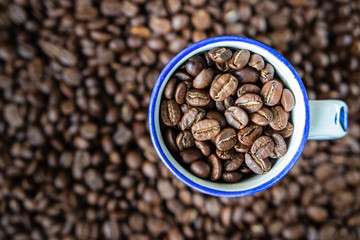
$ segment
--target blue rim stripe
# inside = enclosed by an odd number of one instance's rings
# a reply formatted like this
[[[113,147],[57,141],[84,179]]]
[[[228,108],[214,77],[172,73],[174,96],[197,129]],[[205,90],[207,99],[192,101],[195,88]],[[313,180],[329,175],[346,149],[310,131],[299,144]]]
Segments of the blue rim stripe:
[[[193,44],[180,52],[167,64],[160,74],[159,77],[154,86],[151,96],[148,113],[148,120],[151,139],[157,153],[162,161],[172,174],[173,174],[181,181],[187,185],[203,193],[220,197],[238,197],[251,195],[264,190],[270,187],[276,183],[288,173],[296,163],[300,156],[305,146],[309,131],[309,104],[306,90],[302,81],[293,67],[282,55],[272,48],[262,43],[252,39],[236,36],[220,36],[206,39]],[[299,148],[290,162],[278,175],[265,183],[257,187],[251,189],[239,191],[224,191],[212,189],[198,184],[189,179],[175,168],[166,157],[160,145],[156,134],[155,125],[155,107],[158,94],[162,84],[170,70],[182,59],[190,53],[203,46],[219,42],[225,42],[228,41],[239,41],[259,46],[269,52],[289,68],[300,86],[305,106],[305,127]]]

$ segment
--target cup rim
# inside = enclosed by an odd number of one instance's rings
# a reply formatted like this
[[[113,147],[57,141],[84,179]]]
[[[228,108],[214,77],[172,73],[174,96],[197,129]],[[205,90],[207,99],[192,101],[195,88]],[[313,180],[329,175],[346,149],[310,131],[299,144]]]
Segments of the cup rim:
[[[206,39],[195,43],[189,46],[180,52],[174,57],[168,63],[161,72],[153,88],[150,100],[148,112],[148,121],[151,140],[155,149],[161,160],[172,174],[176,176],[179,180],[188,186],[200,192],[210,195],[220,197],[240,197],[254,194],[264,190],[274,185],[288,173],[297,162],[305,146],[309,131],[309,103],[306,90],[304,85],[293,66],[279,53],[274,49],[261,42],[249,38],[237,36],[219,36]],[[229,41],[239,41],[259,46],[274,56],[286,66],[290,70],[300,87],[305,106],[305,124],[300,145],[290,161],[280,173],[263,184],[256,187],[244,190],[234,191],[225,191],[213,189],[199,184],[191,180],[185,176],[175,167],[170,162],[165,155],[158,140],[155,124],[155,107],[158,97],[160,89],[169,72],[174,68],[176,64],[189,54],[199,48],[213,43],[222,42],[226,42]]]

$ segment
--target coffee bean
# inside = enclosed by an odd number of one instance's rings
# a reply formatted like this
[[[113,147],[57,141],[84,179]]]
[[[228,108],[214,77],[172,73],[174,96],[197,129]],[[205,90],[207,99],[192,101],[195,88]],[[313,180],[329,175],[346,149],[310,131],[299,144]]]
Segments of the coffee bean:
[[[168,128],[165,133],[164,136],[164,141],[166,145],[170,151],[170,152],[175,153],[173,152],[177,152],[180,150],[177,148],[176,139],[176,135],[175,131],[171,128]]]
[[[254,84],[243,84],[242,86],[237,89],[237,96],[239,97],[247,93],[252,93],[257,95],[261,95],[260,94],[261,89],[257,86]]]
[[[192,85],[194,86],[192,87],[199,89],[203,89],[207,87],[211,84],[212,81],[214,76],[214,72],[212,68],[206,68],[208,69],[203,69],[196,77],[193,81]]]
[[[251,172],[251,170],[244,162],[240,168],[240,172],[244,174]]]
[[[219,63],[223,63],[227,62],[230,59],[232,55],[232,51],[231,50],[224,47],[219,47],[211,49],[208,53],[209,56],[214,62]]]
[[[238,84],[238,82],[237,78],[230,74],[222,74],[211,86],[210,91],[210,95],[213,100],[218,101],[222,101],[224,100],[228,97],[235,92]]]
[[[240,173],[236,171],[232,171],[234,172],[224,172],[222,175],[222,179],[224,182],[233,183],[239,182],[239,181],[242,177],[243,175]]]
[[[257,125],[251,124],[249,124],[249,125],[242,129],[238,131],[238,139],[240,143],[248,146],[252,146],[252,145],[257,138],[262,134],[262,127]]]
[[[210,101],[210,97],[208,93],[206,91],[202,90],[194,89],[190,89],[190,90],[186,92],[186,101],[189,105],[199,107],[206,106]]]
[[[244,49],[240,50],[236,50],[238,51],[234,52],[231,58],[228,63],[230,67],[231,68],[235,70],[239,70],[243,68],[247,65],[250,58],[250,53],[248,50]]]
[[[225,128],[216,136],[215,141],[216,148],[220,150],[221,151],[226,151],[232,148],[233,148],[237,141],[236,131],[232,128]]]
[[[259,72],[254,69],[250,67],[245,67],[239,70],[233,71],[233,73],[238,79],[239,83],[255,83],[259,78]]]
[[[273,115],[272,111],[265,107],[263,107],[256,112],[257,113],[252,113],[250,116],[250,120],[254,123],[261,126],[265,126],[269,124],[273,119]]]
[[[206,10],[202,9],[198,10],[195,10],[195,11],[192,16],[191,21],[195,28],[197,29],[204,30],[208,29],[211,25],[211,19],[210,15]]]
[[[233,106],[232,106],[225,111],[224,115],[228,124],[233,127],[237,129],[241,129],[245,127],[248,123],[249,120],[246,112],[239,107]]]
[[[269,160],[267,158],[263,159],[260,159],[250,153],[245,153],[245,162],[249,169],[250,168],[254,173],[259,174],[263,174],[267,173],[270,169],[271,168],[271,164]]]
[[[221,128],[223,128],[227,127],[227,122],[223,114],[220,113],[215,111],[210,111],[206,113],[206,118],[209,119],[217,120],[219,123]]]
[[[186,64],[186,70],[191,76],[196,77],[205,67],[206,69],[206,63],[204,59],[200,56],[195,55],[195,56],[190,57]]]
[[[224,160],[231,159],[234,155],[235,157],[236,151],[233,149],[232,149],[225,151],[221,151],[218,149],[216,149],[216,154],[220,159]]]
[[[225,109],[227,109],[232,106],[234,105],[234,101],[232,97],[230,96],[227,98],[226,98],[223,102]]]
[[[277,104],[280,100],[282,94],[283,88],[281,84],[281,83],[276,80],[272,80],[264,84],[263,88],[261,90],[261,96],[262,96],[264,100],[264,104],[269,106],[273,106]]]
[[[229,66],[228,62],[222,63],[215,62],[215,65],[216,69],[222,72],[228,72],[230,70],[230,66]]]
[[[206,63],[208,67],[212,67],[214,65],[214,61],[210,58],[209,53],[210,52],[205,52],[204,56],[205,58]]]
[[[175,90],[175,95],[174,95],[176,103],[181,104],[183,104],[185,101],[186,93],[188,89],[186,82],[180,82],[177,86]]]
[[[239,153],[240,154],[237,154],[233,157],[225,162],[224,166],[224,170],[228,172],[234,171],[240,168],[244,161],[244,155]]]
[[[263,69],[261,70],[260,75],[260,81],[263,83],[265,83],[273,79],[274,78],[274,74],[275,72],[274,68],[270,63],[266,63]]]
[[[192,135],[190,131],[183,131],[179,133],[176,138],[176,143],[179,150],[182,151],[187,148],[191,148],[195,144],[195,140]]]
[[[181,115],[180,109],[178,104],[173,100],[164,100],[161,104],[160,112],[163,123],[168,126],[175,126],[179,122]]]
[[[210,142],[206,141],[201,141],[195,140],[195,144],[197,148],[201,151],[204,156],[208,156],[210,155],[212,151],[212,147]]]
[[[175,77],[180,80],[183,81],[192,81],[192,76],[187,73],[188,72],[182,71],[178,71],[174,73],[174,77]]]
[[[224,101],[219,101],[215,102],[215,105],[216,109],[219,113],[223,113],[226,109],[225,104],[224,106]]]
[[[220,160],[215,154],[211,154],[208,159],[208,162],[211,168],[210,180],[212,181],[216,181],[221,177],[222,173],[222,164]]]
[[[234,147],[235,151],[242,153],[248,152],[250,150],[250,146],[245,145],[241,143],[237,143]]]
[[[285,88],[282,93],[281,100],[281,104],[286,112],[290,112],[293,109],[295,101],[294,97],[291,91],[290,90]]]
[[[180,122],[180,126],[181,130],[184,130],[190,128],[196,123],[204,118],[206,113],[205,112],[203,109],[197,108],[192,108],[188,110],[187,110],[182,117]]]
[[[203,156],[200,150],[194,147],[183,150],[184,151],[179,152],[179,154],[180,158],[182,162],[186,164],[190,164],[194,162],[195,161],[203,159]]]
[[[276,133],[271,136],[274,143],[274,148],[273,153],[269,156],[272,158],[278,158],[282,157],[286,154],[287,150],[286,142],[280,134],[279,134]]]
[[[249,61],[248,65],[251,67],[255,68],[258,72],[259,71],[263,69],[265,65],[265,61],[264,61],[263,57],[257,54],[252,54]]]
[[[190,171],[195,175],[198,177],[206,179],[207,178],[210,176],[211,170],[209,164],[207,162],[199,160],[200,161],[194,161],[190,166]]]
[[[176,78],[171,78],[166,85],[164,91],[164,96],[169,100],[174,99],[175,94],[175,90],[177,86],[177,82]]]
[[[209,140],[217,135],[218,135],[221,130],[219,123],[217,120],[209,119],[204,119],[206,120],[202,120],[193,125],[191,129],[193,135],[196,140],[205,141],[205,140]]]
[[[189,104],[185,103],[181,105],[180,108],[182,113],[184,113],[191,109],[191,106]]]
[[[272,111],[273,115],[273,119],[269,124],[271,128],[277,131],[282,130],[287,126],[288,121],[288,117],[286,113],[281,106],[276,106],[269,109]]]
[[[274,143],[272,139],[270,137],[266,136],[262,136],[258,138],[257,138],[253,144],[251,148],[251,152],[254,157],[260,159],[264,159],[270,156],[274,150]]]
[[[263,102],[260,96],[252,93],[246,93],[238,98],[235,102],[236,106],[238,106],[246,110],[247,112],[252,113],[257,111],[262,107],[263,103]]]

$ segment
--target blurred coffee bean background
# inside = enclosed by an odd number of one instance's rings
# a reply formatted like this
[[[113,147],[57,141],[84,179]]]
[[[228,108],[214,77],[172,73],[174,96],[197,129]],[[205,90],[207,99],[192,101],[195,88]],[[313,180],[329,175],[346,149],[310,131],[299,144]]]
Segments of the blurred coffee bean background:
[[[360,67],[360,2],[356,0],[278,0],[211,1],[199,0],[135,0],[131,1],[109,0],[98,1],[82,0],[0,0],[0,239],[33,240],[48,239],[170,239],[360,239]],[[309,141],[298,163],[284,179],[269,189],[252,196],[231,199],[211,197],[192,190],[173,177],[159,159],[150,140],[147,123],[147,109],[151,92],[161,70],[174,55],[193,42],[219,35],[233,35],[246,36],[264,42],[281,52],[294,66],[306,86],[310,99],[341,99],[347,102],[349,109],[349,128],[347,137],[332,141]]]

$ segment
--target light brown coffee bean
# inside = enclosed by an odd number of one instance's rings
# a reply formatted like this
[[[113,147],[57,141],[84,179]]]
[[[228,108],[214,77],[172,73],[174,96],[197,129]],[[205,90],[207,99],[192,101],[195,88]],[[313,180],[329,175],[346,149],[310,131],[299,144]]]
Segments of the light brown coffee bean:
[[[233,74],[237,77],[240,84],[247,83],[255,83],[259,78],[259,72],[254,69],[250,67],[244,67],[243,69],[235,71],[233,71]]]
[[[204,118],[206,113],[203,109],[197,108],[192,108],[185,112],[180,121],[180,127],[183,131],[190,128],[196,123]]]
[[[196,140],[205,141],[205,140],[209,140],[217,135],[218,135],[221,130],[219,123],[217,120],[208,119],[204,119],[194,124],[191,129],[193,135]]]
[[[218,63],[224,63],[228,61],[231,57],[232,56],[232,52],[231,50],[224,47],[218,47],[211,49],[208,53],[209,57],[215,62]]]
[[[269,156],[272,158],[278,158],[282,157],[286,154],[287,150],[287,146],[285,141],[283,137],[280,134],[276,133],[271,136],[274,142],[274,149],[271,155]]]
[[[273,119],[273,115],[272,111],[265,107],[263,107],[256,112],[257,113],[252,113],[250,116],[250,120],[254,123],[261,126],[265,126],[269,124]]]
[[[206,68],[208,69],[203,69],[195,78],[192,83],[193,87],[197,89],[203,89],[209,86],[213,80],[214,74],[214,72],[212,68]]]
[[[168,126],[173,126],[177,125],[180,119],[181,114],[179,106],[174,100],[164,100],[161,104],[160,112],[163,123]]]
[[[290,112],[293,108],[295,103],[295,100],[293,95],[291,91],[290,90],[285,88],[282,93],[281,100],[281,104],[286,112]]]
[[[274,74],[275,72],[274,68],[270,63],[266,63],[264,68],[261,70],[260,75],[260,81],[263,83],[265,83],[273,79],[274,78]]]
[[[234,171],[240,168],[244,161],[244,154],[238,153],[232,158],[228,160],[224,163],[224,170],[228,172],[233,171]]]
[[[258,138],[257,138],[253,144],[251,148],[251,152],[256,158],[260,159],[264,159],[270,156],[274,150],[274,143],[272,139],[270,137],[266,136],[262,136]]]
[[[282,94],[283,88],[281,83],[277,80],[272,80],[264,84],[263,88],[261,90],[261,96],[262,96],[264,100],[264,104],[269,106],[273,106],[277,104],[280,100]]]
[[[236,153],[237,152],[233,149],[232,149],[225,151],[221,151],[217,149],[216,150],[216,154],[220,159],[224,160],[231,159]]]
[[[179,133],[176,138],[176,143],[179,150],[182,151],[187,148],[189,148],[193,147],[195,143],[195,139],[193,137],[191,132],[189,131],[183,131]]]
[[[257,174],[263,174],[267,173],[270,169],[271,168],[271,164],[269,160],[267,158],[263,159],[259,159],[255,156],[250,153],[245,153],[245,162],[248,167],[252,171]]]
[[[222,173],[222,165],[221,161],[215,154],[211,154],[208,159],[208,163],[210,164],[211,169],[210,180],[212,181],[216,181],[221,177]]]
[[[262,107],[263,103],[263,102],[260,96],[252,93],[248,93],[241,96],[235,101],[235,105],[240,107],[246,110],[247,112],[252,113],[257,111]]]
[[[211,98],[215,101],[222,101],[224,100],[231,95],[236,91],[238,85],[238,81],[237,78],[230,74],[223,74],[211,85],[210,92],[209,91]]]
[[[174,99],[176,87],[177,87],[177,79],[175,78],[171,78],[166,85],[164,91],[164,96],[169,100]]]
[[[200,160],[196,161],[194,161],[190,166],[190,171],[196,176],[205,179],[209,177],[211,172],[211,170],[209,165],[207,162]]]
[[[242,129],[238,131],[238,138],[239,142],[243,144],[248,146],[252,146],[252,145],[257,138],[262,134],[262,127],[254,124],[249,124],[249,125]]]
[[[236,131],[232,128],[225,128],[216,136],[215,141],[215,147],[221,151],[225,151],[229,150],[234,147],[237,142],[237,136]]]
[[[249,61],[248,65],[251,67],[255,68],[258,72],[259,71],[263,69],[265,65],[265,61],[264,61],[263,57],[258,54],[252,54]]]
[[[223,114],[220,113],[216,111],[210,111],[206,113],[206,118],[209,119],[213,119],[218,121],[220,125],[221,129],[222,128],[228,127],[226,126],[228,125],[226,120]]]
[[[242,109],[241,108],[236,106],[232,106],[225,111],[224,115],[228,124],[233,127],[237,129],[241,129],[245,127],[248,123],[249,120],[248,117],[247,113]]]
[[[228,62],[228,63],[230,67],[231,68],[235,70],[239,70],[243,68],[247,65],[250,58],[250,53],[248,50],[244,49],[240,50],[238,50],[234,53],[233,54],[231,58]]]
[[[233,171],[235,172],[224,172],[222,175],[222,180],[225,182],[230,183],[234,183],[239,182],[243,175],[243,174],[239,173],[241,172]]]
[[[196,146],[201,152],[204,156],[209,156],[212,152],[212,144],[210,142],[206,141],[201,141],[195,140],[195,144]]]
[[[273,115],[273,119],[269,124],[271,128],[277,131],[283,130],[287,125],[288,121],[288,117],[287,114],[281,106],[276,106],[269,109],[272,111]]]
[[[200,150],[194,147],[183,150],[184,151],[179,152],[179,154],[180,160],[185,164],[190,164],[194,162],[195,161],[200,160],[204,157],[203,156]]]
[[[237,96],[239,97],[247,93],[251,93],[255,94],[260,95],[260,93],[261,89],[257,86],[254,84],[245,84],[241,85],[237,90]]]
[[[206,91],[202,90],[194,89],[190,89],[186,94],[186,101],[189,105],[193,106],[198,107],[206,106],[210,101],[210,97],[208,93]]]

